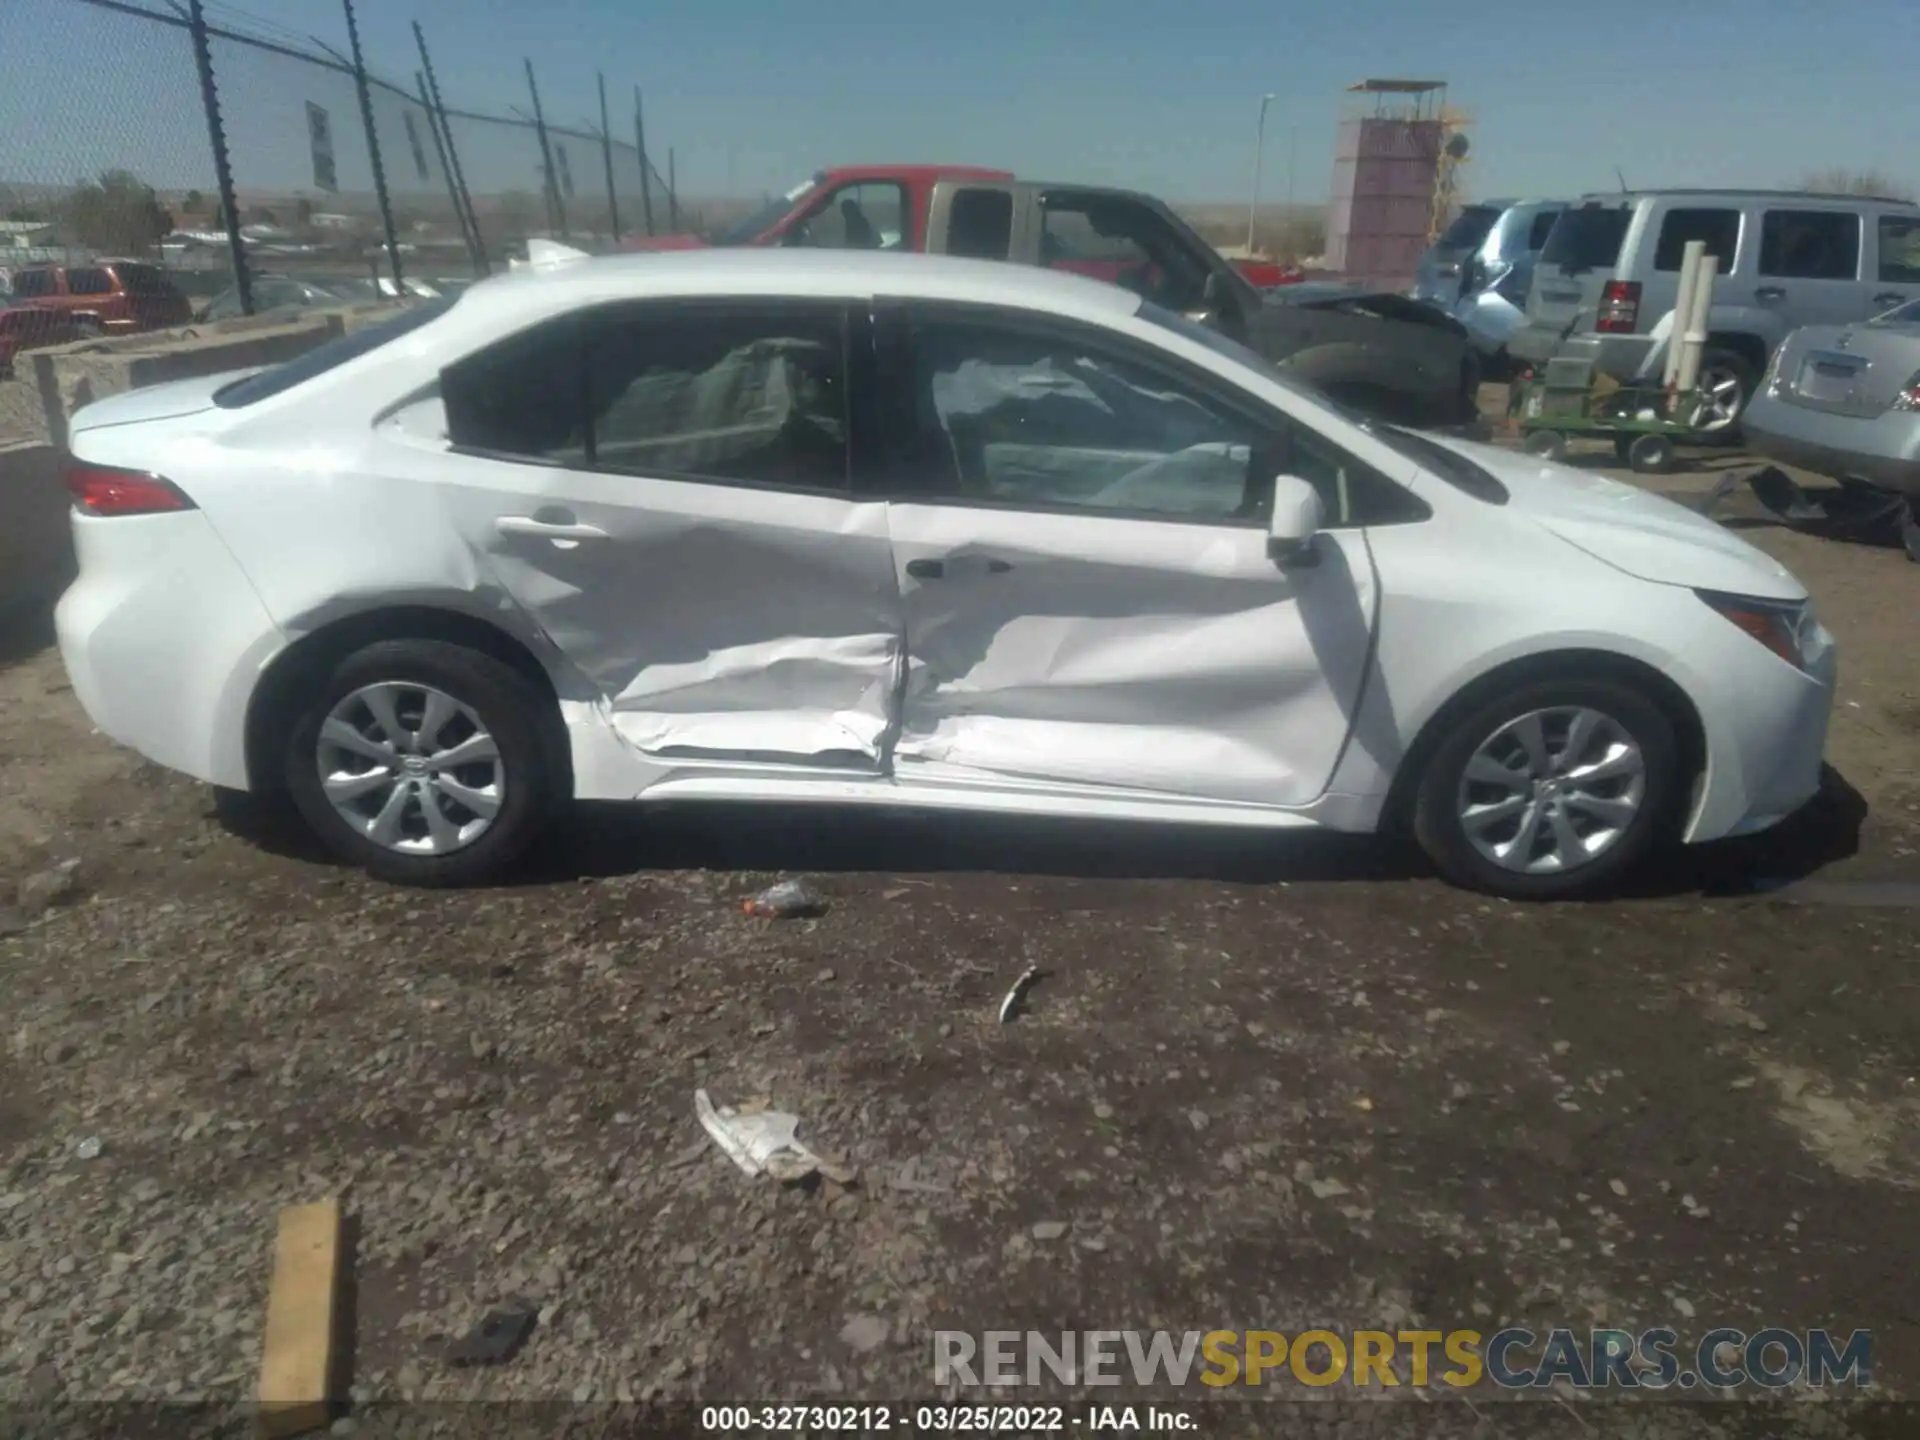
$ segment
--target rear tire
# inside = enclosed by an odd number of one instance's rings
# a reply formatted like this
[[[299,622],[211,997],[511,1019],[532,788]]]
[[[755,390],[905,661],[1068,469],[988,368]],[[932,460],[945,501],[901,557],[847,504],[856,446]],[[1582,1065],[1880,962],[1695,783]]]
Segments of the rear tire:
[[[1591,894],[1612,884],[1676,835],[1684,790],[1678,738],[1666,713],[1630,684],[1608,679],[1517,680],[1513,688],[1452,715],[1417,781],[1413,811],[1413,836],[1441,875],[1456,885],[1512,899],[1551,900]],[[1527,763],[1530,721],[1537,721],[1543,767]]]
[[[104,337],[104,330],[99,321],[90,318],[77,321],[74,328],[74,334],[78,340],[96,340]]]
[[[498,878],[523,855],[555,810],[566,771],[547,697],[524,675],[489,655],[440,640],[379,641],[343,658],[297,701],[284,758],[286,785],[297,810],[329,850],[378,878],[402,885],[454,888]]]
[[[1758,384],[1759,372],[1746,357],[1736,351],[1722,348],[1708,348],[1702,353],[1698,385],[1709,395],[1713,413],[1704,415],[1697,410],[1693,425],[1699,435],[1715,442],[1732,443],[1738,439],[1745,410]]]

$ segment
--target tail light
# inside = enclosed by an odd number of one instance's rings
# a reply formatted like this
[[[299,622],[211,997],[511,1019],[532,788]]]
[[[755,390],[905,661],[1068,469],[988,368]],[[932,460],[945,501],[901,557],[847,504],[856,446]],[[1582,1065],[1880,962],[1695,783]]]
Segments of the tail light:
[[[1599,304],[1596,328],[1601,333],[1635,333],[1638,327],[1638,313],[1642,287],[1639,282],[1610,281],[1605,284]]]
[[[196,508],[192,500],[166,479],[146,472],[74,461],[65,470],[64,480],[77,508],[85,514],[98,517],[110,517],[178,512]]]
[[[1920,372],[1915,372],[1896,395],[1890,405],[1891,410],[1909,413],[1920,412]]]

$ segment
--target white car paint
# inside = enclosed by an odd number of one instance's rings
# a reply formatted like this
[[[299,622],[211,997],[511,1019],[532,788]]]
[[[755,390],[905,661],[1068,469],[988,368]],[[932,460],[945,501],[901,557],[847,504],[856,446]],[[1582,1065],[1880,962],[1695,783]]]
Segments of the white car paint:
[[[238,410],[210,404],[229,376],[179,382],[86,406],[70,426],[77,458],[169,476],[199,508],[146,518],[74,516],[81,574],[58,608],[59,641],[79,698],[103,731],[160,763],[213,783],[247,789],[247,706],[277,653],[344,617],[406,605],[483,620],[528,650],[551,677],[570,738],[576,794],[583,799],[790,799],[1364,831],[1377,826],[1398,766],[1426,724],[1465,686],[1510,661],[1573,649],[1642,661],[1679,685],[1701,717],[1708,748],[1686,835],[1698,841],[1771,825],[1815,791],[1833,684],[1834,650],[1815,624],[1804,667],[1788,665],[1700,601],[1693,587],[1799,602],[1805,590],[1776,563],[1712,523],[1644,492],[1535,460],[1457,444],[1511,489],[1504,506],[1472,497],[1274,372],[1145,319],[1128,291],[1043,270],[914,256],[714,249],[548,265],[479,283],[433,322],[297,387]],[[779,492],[504,462],[450,452],[434,390],[443,365],[559,312],[603,302],[694,295],[918,298],[1028,309],[1105,328],[1212,372],[1410,490],[1433,512],[1423,523],[1321,532],[1315,569],[1277,567],[1259,530]],[[941,557],[956,569],[937,593],[908,573],[913,561]],[[562,506],[574,531],[542,528]]]

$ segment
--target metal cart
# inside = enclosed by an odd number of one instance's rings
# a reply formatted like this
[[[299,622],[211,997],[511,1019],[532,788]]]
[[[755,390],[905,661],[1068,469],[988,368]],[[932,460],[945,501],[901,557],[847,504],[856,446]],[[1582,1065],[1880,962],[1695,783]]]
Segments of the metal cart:
[[[1517,386],[1510,414],[1521,433],[1524,451],[1554,461],[1563,458],[1571,437],[1610,438],[1621,461],[1638,473],[1664,473],[1672,467],[1677,444],[1706,442],[1693,421],[1703,408],[1698,392],[1669,392],[1661,386],[1627,385],[1605,392],[1595,392],[1593,361],[1571,357],[1549,359],[1537,376]]]

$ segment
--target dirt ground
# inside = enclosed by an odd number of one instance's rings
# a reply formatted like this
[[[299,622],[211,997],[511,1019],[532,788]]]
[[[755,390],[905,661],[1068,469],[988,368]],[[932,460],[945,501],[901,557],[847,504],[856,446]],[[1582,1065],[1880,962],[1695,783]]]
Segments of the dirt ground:
[[[21,643],[0,673],[0,881],[69,891],[0,940],[0,1398],[241,1399],[254,1382],[276,1208],[337,1192],[355,1217],[353,1397],[876,1401],[931,1398],[931,1330],[1619,1327],[1871,1329],[1875,1394],[1919,1397],[1920,913],[1908,888],[1920,880],[1920,569],[1900,553],[1784,533],[1738,496],[1724,513],[1805,580],[1844,648],[1827,792],[1777,832],[1688,854],[1634,895],[1599,904],[1515,907],[1452,890],[1369,842],[783,811],[592,812],[557,833],[524,883],[478,893],[405,893],[370,882],[91,734],[53,654]],[[1473,1434],[1902,1434],[1920,1419],[1891,1407],[1628,1404],[1559,1390],[1524,1405],[1400,1389],[1375,1404],[1288,1405],[1286,1433]],[[697,1088],[726,1103],[764,1096],[858,1170],[854,1184],[790,1187],[742,1176],[704,1140],[693,1113]],[[525,1349],[496,1369],[449,1369],[439,1351],[492,1305],[518,1295],[544,1307]],[[775,923],[742,915],[740,899],[783,874],[814,876],[832,901],[823,918]],[[1271,1409],[1212,1398],[1201,1433],[1272,1427]],[[999,997],[1027,965],[1045,970],[1021,1019],[997,1024]],[[1659,485],[1703,496],[1726,459]],[[1818,872],[1823,885],[1794,896],[1766,888]]]

